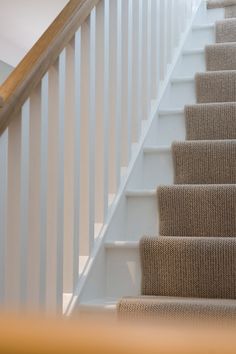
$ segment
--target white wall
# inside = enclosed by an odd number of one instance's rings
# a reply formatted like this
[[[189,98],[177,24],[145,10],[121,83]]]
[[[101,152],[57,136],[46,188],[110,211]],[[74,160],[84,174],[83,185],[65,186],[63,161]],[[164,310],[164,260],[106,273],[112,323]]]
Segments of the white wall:
[[[52,22],[69,0],[0,0],[0,60],[1,60],[15,67],[23,57]]]
[[[0,62],[0,86],[3,83],[13,69],[13,67],[1,61]]]

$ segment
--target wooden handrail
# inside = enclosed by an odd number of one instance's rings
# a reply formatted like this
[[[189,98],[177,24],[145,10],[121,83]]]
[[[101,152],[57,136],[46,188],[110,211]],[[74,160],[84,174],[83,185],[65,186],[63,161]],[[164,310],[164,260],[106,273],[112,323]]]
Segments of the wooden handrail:
[[[58,16],[32,48],[6,80],[0,88],[0,134],[2,134],[9,125],[14,114],[18,112],[33,90],[38,85],[45,74],[54,63],[65,46],[69,43],[76,31],[83,23],[89,15],[93,7],[101,0],[70,0],[69,2]]]

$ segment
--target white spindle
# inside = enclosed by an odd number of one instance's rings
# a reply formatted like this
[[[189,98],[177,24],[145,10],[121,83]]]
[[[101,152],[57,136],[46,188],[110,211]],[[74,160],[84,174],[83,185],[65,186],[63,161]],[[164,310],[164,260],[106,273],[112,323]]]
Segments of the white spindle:
[[[109,149],[108,147],[110,143],[109,134],[109,129],[110,125],[109,124],[110,106],[109,101],[110,103],[110,92],[109,88],[110,84],[110,54],[109,56],[110,48],[110,9],[109,0],[104,0],[104,143],[103,147],[104,151],[104,184],[103,182],[104,190],[104,223],[106,220],[108,209],[109,187]]]
[[[152,26],[152,2],[151,0],[147,0],[147,112],[148,114],[147,118],[149,118],[151,104],[152,94],[152,89],[151,91],[152,84],[151,80],[152,68],[152,63],[151,59],[152,53],[152,40],[151,42],[152,36],[152,32],[151,34]]]
[[[42,106],[41,125],[40,148],[40,213],[39,252],[40,275],[39,280],[39,300],[40,306],[45,307],[46,301],[46,281],[47,259],[47,210],[48,174],[48,122],[49,118],[48,103],[49,94],[48,85],[49,85],[48,78],[48,74],[46,74],[42,80]]]
[[[127,116],[127,141],[128,139],[127,145],[128,151],[127,158],[129,164],[129,162],[131,157],[132,137],[132,123],[133,101],[133,73],[132,69],[133,63],[133,0],[129,0],[128,5],[128,94],[127,101],[128,105]]]
[[[7,181],[8,177],[7,173],[8,159],[8,131],[7,129],[0,138],[0,304],[4,306],[5,298],[5,273],[6,269],[5,265],[7,232]]]
[[[64,237],[64,155],[65,151],[64,149],[65,143],[64,139],[65,121],[65,99],[66,93],[65,89],[66,85],[65,83],[66,67],[66,53],[64,49],[59,58],[59,115],[58,138],[58,188],[57,211],[57,308],[60,312],[62,308],[63,284],[63,263],[64,259],[63,255]]]
[[[48,73],[48,153],[47,176],[48,189],[47,198],[47,235],[45,247],[41,247],[40,260],[40,275],[41,279],[40,290],[40,302],[42,307],[45,307],[51,311],[56,311],[57,297],[57,256],[58,234],[58,206],[59,180],[58,175],[59,153],[58,149],[59,139],[59,99],[59,59],[54,64],[50,69]],[[43,239],[41,239],[41,246],[43,246]]]
[[[7,227],[6,262],[5,264],[6,268],[6,296],[7,304],[11,309],[15,309],[19,308],[20,302],[20,250],[21,248],[20,243],[21,211],[20,213],[21,183],[21,109],[13,119],[8,128],[8,166],[7,201]]]
[[[95,212],[95,147],[96,143],[95,139],[96,123],[96,64],[96,8],[94,8],[90,15],[90,57],[89,80],[89,117],[89,250],[91,254],[94,244],[94,234]]]
[[[29,231],[29,144],[30,122],[30,100],[27,100],[22,109],[22,116],[21,139],[21,186],[20,209],[20,249],[20,293],[21,303],[24,307],[27,303],[28,287],[28,253]]]
[[[120,185],[121,169],[121,129],[122,119],[121,115],[122,109],[122,0],[117,0],[117,39],[116,37],[117,45],[117,52],[116,67],[117,65],[116,72],[116,79],[117,83],[116,92],[116,133],[115,131],[116,137],[116,185],[117,191]]]
[[[77,285],[79,272],[79,258],[80,250],[79,252],[80,220],[80,159],[81,151],[80,147],[81,125],[81,63],[81,28],[76,32],[75,39],[75,141],[74,164],[75,164],[74,169],[74,230],[73,253],[73,287],[75,291]]]
[[[160,15],[160,4],[161,0],[157,0],[156,17],[157,24],[156,37],[157,42],[156,42],[157,60],[157,91],[160,87],[161,79],[161,57],[160,53],[161,49],[161,29],[159,17]],[[159,91],[158,94],[159,96]]]
[[[66,54],[65,89],[66,94],[65,99],[65,126],[64,137],[65,141],[64,150],[64,213],[64,256],[63,279],[63,291],[68,294],[73,292],[74,282],[73,276],[74,262],[73,258],[74,250],[74,220],[77,216],[74,209],[74,185],[75,171],[74,173],[75,163],[75,159],[74,154],[76,153],[75,144],[76,113],[75,104],[75,39],[74,36],[65,49]]]
[[[143,84],[142,80],[143,76],[143,0],[139,0],[139,24],[138,33],[139,31],[138,40],[138,90],[138,105],[139,109],[138,116],[138,138],[140,137],[142,124],[143,116],[143,102],[142,104],[143,96]]]

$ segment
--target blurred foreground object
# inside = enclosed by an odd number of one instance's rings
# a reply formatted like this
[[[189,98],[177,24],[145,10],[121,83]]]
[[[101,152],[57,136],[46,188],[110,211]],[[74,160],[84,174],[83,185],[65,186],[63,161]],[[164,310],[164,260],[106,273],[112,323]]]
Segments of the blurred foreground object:
[[[147,354],[162,353],[193,354],[216,353],[223,354],[236,353],[236,343],[235,328],[217,328],[213,326],[207,326],[203,324],[200,329],[190,327],[175,323],[166,325],[141,323],[137,324],[139,325],[120,322],[108,321],[101,318],[96,319],[92,322],[83,317],[79,320],[71,320],[33,317],[21,318],[12,316],[2,315],[0,321],[0,353],[8,354],[12,353],[37,354],[42,354],[47,353],[54,354],[72,354],[77,353],[90,354]]]

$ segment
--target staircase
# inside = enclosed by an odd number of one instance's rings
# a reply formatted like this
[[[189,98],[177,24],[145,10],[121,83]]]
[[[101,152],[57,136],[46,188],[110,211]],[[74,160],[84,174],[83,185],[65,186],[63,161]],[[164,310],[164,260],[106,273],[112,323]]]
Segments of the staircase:
[[[235,34],[234,1],[164,0],[71,0],[61,13],[0,88],[0,304],[2,308],[71,315],[84,313],[92,315],[96,312],[124,316],[150,314],[204,314],[218,318],[235,316],[235,199],[235,115],[236,111]]]
[[[236,92],[235,87],[235,33],[236,19],[224,19],[234,16],[235,5],[225,7],[225,2],[216,4],[213,0],[206,11],[204,3],[200,6],[177,61],[173,67],[169,82],[156,106],[156,110],[138,158],[128,180],[120,209],[116,213],[112,222],[115,226],[108,231],[101,257],[105,257],[105,262],[96,266],[88,283],[95,282],[97,277],[102,280],[103,288],[96,299],[95,295],[97,289],[85,285],[85,293],[80,297],[79,312],[92,313],[96,311],[115,314],[117,310],[122,318],[135,318],[168,315],[172,317],[200,316],[218,319],[236,317],[235,294],[235,265],[236,245],[234,237],[236,230],[235,216],[236,194],[235,133]]]

